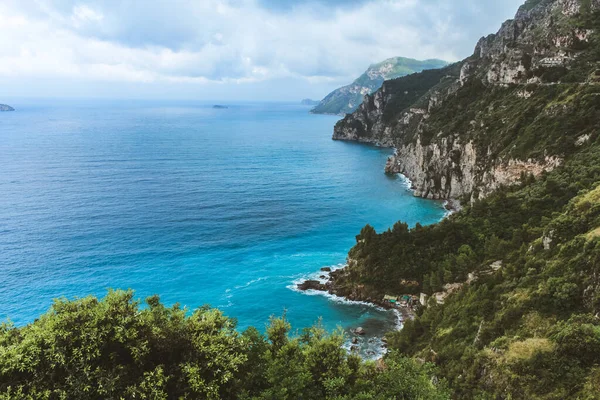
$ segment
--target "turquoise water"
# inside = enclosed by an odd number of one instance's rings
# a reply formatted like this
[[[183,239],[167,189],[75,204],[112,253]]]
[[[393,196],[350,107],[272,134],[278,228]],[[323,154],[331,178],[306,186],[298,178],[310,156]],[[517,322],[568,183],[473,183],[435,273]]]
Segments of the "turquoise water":
[[[439,220],[445,212],[441,204],[412,197],[401,177],[387,177],[382,171],[390,150],[330,140],[337,117],[310,115],[307,107],[290,104],[231,104],[228,109],[213,109],[211,104],[179,103],[26,100],[12,102],[18,111],[0,115],[0,319],[9,318],[18,325],[30,322],[50,307],[53,298],[105,294],[108,288],[133,288],[139,298],[158,293],[164,302],[193,308],[209,303],[238,320],[240,329],[253,325],[263,329],[270,315],[281,315],[285,309],[294,329],[311,325],[321,316],[326,328],[372,326],[374,330],[388,329],[394,322],[389,313],[368,306],[348,304],[292,291],[292,282],[318,271],[321,267],[342,264],[360,229],[368,222],[378,230],[386,229],[398,220],[428,224]]]

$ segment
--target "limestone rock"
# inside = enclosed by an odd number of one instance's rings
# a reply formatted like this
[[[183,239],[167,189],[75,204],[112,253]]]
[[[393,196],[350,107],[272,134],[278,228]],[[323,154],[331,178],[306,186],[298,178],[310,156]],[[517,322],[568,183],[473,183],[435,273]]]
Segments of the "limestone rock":
[[[567,68],[577,57],[579,44],[589,41],[593,31],[579,26],[570,20],[582,10],[578,0],[552,0],[519,9],[514,19],[505,22],[497,33],[480,39],[472,56],[458,63],[442,69],[436,82],[431,71],[387,82],[374,94],[365,96],[359,108],[336,124],[332,139],[356,141],[396,149],[395,154],[386,161],[385,172],[390,174],[401,173],[412,181],[415,196],[431,199],[453,199],[468,195],[472,201],[484,197],[501,186],[516,184],[523,175],[539,175],[560,165],[563,159],[560,154],[535,154],[534,158],[522,157],[521,153],[511,154],[512,147],[503,147],[504,140],[490,141],[511,119],[499,121],[492,130],[486,124],[485,115],[494,111],[494,102],[477,106],[489,109],[474,110],[468,124],[458,125],[460,129],[452,131],[439,122],[445,120],[454,124],[453,115],[444,114],[447,104],[451,104],[460,93],[465,97],[471,96],[469,89],[483,85],[480,91],[493,91],[495,87],[507,88],[518,84],[511,97],[526,101],[535,96],[535,85],[542,84],[543,70],[555,68]],[[576,146],[582,146],[590,138],[583,137],[574,139]],[[600,0],[591,0],[591,9],[600,9]],[[565,110],[549,107],[544,113],[559,113]],[[437,121],[436,130],[432,131],[433,121]],[[511,129],[505,128],[508,136]]]

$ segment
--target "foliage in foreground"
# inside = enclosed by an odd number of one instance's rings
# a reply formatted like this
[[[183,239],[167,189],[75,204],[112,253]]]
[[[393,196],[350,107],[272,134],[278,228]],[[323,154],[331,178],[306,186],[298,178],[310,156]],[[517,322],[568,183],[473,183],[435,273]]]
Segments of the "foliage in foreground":
[[[302,399],[446,399],[448,395],[442,384],[433,379],[434,371],[429,363],[422,365],[393,353],[382,363],[365,362],[342,349],[343,334],[328,335],[318,326],[306,329],[295,337],[290,336],[290,326],[284,318],[273,318],[264,335],[252,327],[241,334],[235,330],[235,322],[217,310],[206,307],[195,310],[191,315],[176,305],[170,308],[164,306],[156,296],[146,299],[147,307],[141,307],[131,291],[111,291],[103,300],[90,297],[73,301],[57,300],[50,311],[31,324],[20,328],[5,324],[0,328],[0,399]]]

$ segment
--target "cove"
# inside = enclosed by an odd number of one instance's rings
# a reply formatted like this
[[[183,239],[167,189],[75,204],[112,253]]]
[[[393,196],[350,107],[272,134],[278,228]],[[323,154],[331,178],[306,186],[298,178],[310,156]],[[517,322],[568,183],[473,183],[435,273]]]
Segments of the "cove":
[[[361,228],[367,223],[382,231],[401,219],[411,225],[437,223],[446,213],[441,203],[413,197],[402,177],[386,176],[382,170],[392,150],[330,140],[336,117],[308,114],[309,106],[281,103],[227,103],[227,108],[213,108],[212,103],[128,101],[16,101],[11,102],[20,111],[1,115],[0,129],[0,318],[23,326],[47,310],[55,297],[103,296],[108,288],[134,289],[139,299],[157,293],[166,304],[178,303],[192,309],[205,304],[221,308],[227,315],[237,319],[240,330],[252,325],[263,330],[270,316],[285,313],[295,330],[314,324],[319,318],[326,329],[349,329],[360,325],[373,332],[392,329],[396,319],[388,313],[366,305],[349,304],[322,296],[309,296],[292,290],[294,281],[316,274],[321,267],[342,265]]]

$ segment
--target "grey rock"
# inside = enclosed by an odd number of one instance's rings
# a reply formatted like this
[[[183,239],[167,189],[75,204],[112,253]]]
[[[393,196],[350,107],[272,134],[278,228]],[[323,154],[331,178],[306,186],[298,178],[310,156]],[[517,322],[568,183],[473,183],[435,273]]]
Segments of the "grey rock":
[[[513,20],[506,21],[496,33],[479,40],[472,56],[454,65],[441,69],[448,73],[414,103],[403,109],[394,109],[394,119],[390,120],[389,108],[397,107],[399,100],[398,82],[409,78],[398,79],[395,85],[386,81],[379,90],[372,94],[367,94],[358,109],[337,123],[333,135],[333,140],[345,140],[395,148],[395,154],[388,159],[384,169],[386,173],[404,175],[412,181],[415,196],[431,199],[456,199],[466,195],[473,201],[486,196],[499,187],[518,183],[522,173],[537,176],[560,165],[563,161],[559,156],[549,154],[534,160],[517,158],[504,149],[494,149],[495,154],[504,153],[499,157],[492,157],[492,150],[471,138],[486,136],[487,130],[482,121],[473,120],[468,130],[427,136],[428,121],[441,114],[441,106],[470,82],[477,80],[489,87],[515,85],[523,85],[517,96],[527,98],[531,95],[525,85],[541,83],[535,72],[549,66],[568,66],[576,57],[577,44],[588,41],[592,31],[573,26],[559,31],[554,26],[558,14],[566,18],[579,12],[580,2],[576,0],[554,0],[541,2],[533,7],[521,7]],[[600,0],[594,0],[591,4],[592,9],[600,9]],[[479,136],[473,132],[482,132]]]

